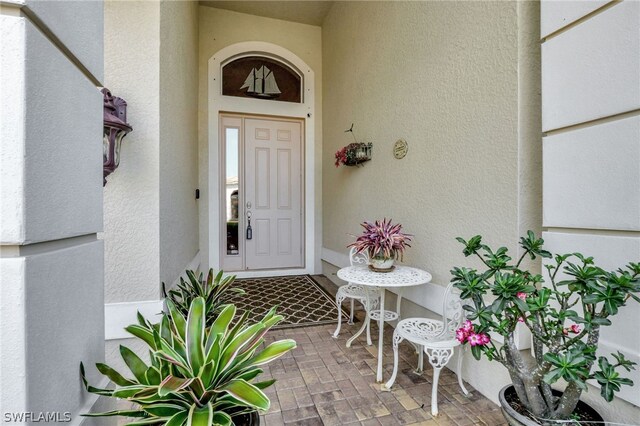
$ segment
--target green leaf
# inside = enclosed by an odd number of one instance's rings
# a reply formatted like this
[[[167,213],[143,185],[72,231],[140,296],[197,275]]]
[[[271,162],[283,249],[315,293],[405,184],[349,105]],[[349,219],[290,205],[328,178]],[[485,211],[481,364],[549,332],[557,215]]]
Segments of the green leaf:
[[[189,379],[170,376],[163,380],[159,387],[158,392],[158,396],[159,394],[162,398],[172,392],[176,392],[188,386],[193,380],[193,378],[189,378]]]
[[[134,336],[139,338],[149,345],[152,348],[156,349],[154,340],[153,339],[153,333],[147,328],[143,326],[137,325],[130,325],[126,327],[125,326],[125,330]]]
[[[188,417],[189,412],[185,410],[186,411],[179,412],[174,415],[169,419],[165,425],[166,426],[182,426],[185,422]]]
[[[480,360],[481,358],[482,351],[480,346],[471,346],[471,352],[474,357],[476,360]]]
[[[186,338],[187,354],[188,360],[194,375],[198,375],[205,362],[204,349],[205,315],[205,301],[203,297],[198,297],[191,303],[187,323],[187,334]]]
[[[148,384],[156,386],[160,384],[162,380],[161,375],[159,370],[152,366],[147,369],[145,376]]]
[[[135,382],[125,378],[116,371],[107,365],[102,363],[96,363],[96,367],[100,373],[108,377],[111,381],[117,385],[121,386],[125,386],[134,385]]]
[[[148,384],[145,374],[148,368],[148,367],[133,351],[126,347],[121,345],[120,350],[121,355],[124,361],[138,381],[143,384]]]
[[[198,408],[194,403],[190,409],[187,421],[187,426],[211,426],[213,419],[213,409],[211,403],[209,403],[202,408]]]
[[[238,333],[236,337],[224,348],[220,361],[222,368],[218,371],[224,371],[232,362],[242,348],[248,343],[252,341],[256,334],[265,329],[265,325],[259,322],[250,326]]]
[[[115,410],[111,411],[98,413],[89,413],[81,414],[81,416],[86,417],[106,417],[113,416],[136,417],[146,417],[147,415],[146,411],[136,410]]]
[[[184,341],[185,337],[186,327],[186,321],[184,317],[177,309],[174,303],[170,299],[165,299],[165,302],[170,313],[171,319],[174,324],[177,331],[181,339]]]
[[[276,381],[276,379],[272,379],[264,381],[253,383],[253,385],[262,390],[267,388],[273,385]]]
[[[166,419],[162,418],[156,418],[149,418],[137,421],[126,423],[125,426],[144,426],[154,424],[161,424],[165,423]]]
[[[221,411],[218,411],[213,414],[212,423],[212,425],[217,426],[229,426],[233,424],[232,422],[232,418],[227,414]],[[168,423],[167,426],[169,426]]]
[[[128,398],[132,397],[141,392],[150,389],[149,386],[143,385],[136,385],[123,387],[117,389],[112,392],[112,396],[116,398]]]
[[[233,319],[235,315],[236,311],[236,307],[233,305],[226,305],[220,313],[217,318],[213,323],[209,332],[213,334],[221,334],[226,335],[229,325]]]
[[[296,348],[297,345],[295,341],[291,339],[287,339],[275,342],[274,342],[269,345],[249,361],[250,365],[258,366],[266,364],[278,358],[283,355],[290,350]]]
[[[143,407],[144,411],[154,416],[161,417],[170,417],[180,412],[186,412],[185,407],[179,405],[168,403],[159,403],[148,405]]]
[[[270,402],[269,399],[260,389],[244,380],[232,380],[217,390],[221,391],[225,391],[232,395],[235,398],[254,408],[264,410],[268,410],[270,406]]]

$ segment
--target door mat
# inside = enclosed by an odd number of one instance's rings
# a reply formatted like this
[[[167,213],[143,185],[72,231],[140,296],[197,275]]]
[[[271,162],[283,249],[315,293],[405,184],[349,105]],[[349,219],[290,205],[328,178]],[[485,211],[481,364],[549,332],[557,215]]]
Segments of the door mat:
[[[236,296],[229,301],[235,304],[239,311],[251,310],[250,319],[260,319],[268,310],[277,305],[277,313],[284,316],[284,320],[277,325],[274,329],[314,326],[326,324],[337,323],[337,308],[334,297],[329,294],[307,274],[298,276],[287,276],[260,278],[238,279],[234,282],[233,287],[241,288],[247,293],[243,296]],[[341,307],[343,321],[348,321],[349,313]]]

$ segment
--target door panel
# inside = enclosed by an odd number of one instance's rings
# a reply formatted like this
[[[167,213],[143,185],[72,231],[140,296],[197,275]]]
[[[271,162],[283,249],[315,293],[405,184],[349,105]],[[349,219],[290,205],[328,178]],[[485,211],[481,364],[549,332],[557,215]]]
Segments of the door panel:
[[[303,266],[302,209],[302,145],[301,140],[302,128],[301,123],[297,122],[246,118],[245,123],[245,172],[246,192],[245,215],[251,215],[253,238],[245,241],[246,246],[245,269],[287,268]]]

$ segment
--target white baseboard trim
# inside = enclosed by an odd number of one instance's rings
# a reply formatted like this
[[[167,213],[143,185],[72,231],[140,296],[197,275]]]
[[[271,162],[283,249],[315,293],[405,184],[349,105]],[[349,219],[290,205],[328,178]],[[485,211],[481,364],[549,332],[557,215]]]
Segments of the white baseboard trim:
[[[137,323],[137,312],[139,312],[146,318],[151,320],[161,312],[163,308],[163,300],[152,300],[150,301],[140,301],[105,304],[105,340],[113,340],[133,337],[123,329],[129,325]]]
[[[346,267],[350,265],[349,256],[347,253],[342,253],[323,247],[321,253],[321,259],[326,262],[340,268]]]

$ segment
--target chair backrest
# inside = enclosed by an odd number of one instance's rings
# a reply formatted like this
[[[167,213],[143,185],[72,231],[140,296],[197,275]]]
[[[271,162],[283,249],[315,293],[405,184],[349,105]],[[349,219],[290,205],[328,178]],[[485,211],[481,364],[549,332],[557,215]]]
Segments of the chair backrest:
[[[350,260],[350,265],[353,266],[359,265],[363,265],[365,266],[369,264],[369,256],[367,252],[356,253],[356,248],[352,247],[350,250],[349,256]]]
[[[460,299],[460,291],[451,282],[446,288],[443,304],[443,316],[442,320],[444,325],[441,335],[448,335],[452,336],[456,334],[456,330],[460,328],[465,320],[464,302]]]

